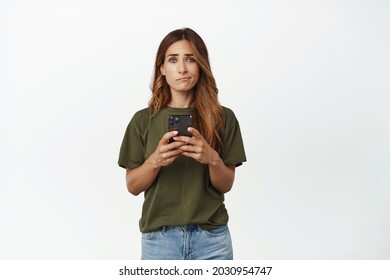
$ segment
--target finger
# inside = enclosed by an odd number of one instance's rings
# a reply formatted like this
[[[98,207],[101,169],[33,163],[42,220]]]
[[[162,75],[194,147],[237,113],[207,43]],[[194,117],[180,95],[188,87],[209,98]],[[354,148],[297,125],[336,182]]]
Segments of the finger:
[[[179,148],[177,148],[185,152],[194,153],[201,153],[201,148],[197,146],[185,145],[183,146]]]
[[[203,138],[199,131],[192,127],[189,127],[188,130],[193,136],[194,137],[199,140],[203,139]]]
[[[180,155],[183,151],[179,150],[181,149],[175,149],[177,150],[172,150],[162,154],[161,156],[164,160],[168,160],[172,158],[172,157],[176,157]]]
[[[181,154],[182,154],[182,151],[176,150],[174,151],[161,154],[160,155],[158,161],[161,165],[166,166],[170,164]]]
[[[173,149],[177,149],[183,146],[187,145],[187,143],[186,142],[178,141],[175,140],[175,141],[169,144],[168,144],[167,148],[173,150]]]
[[[195,153],[187,152],[183,152],[182,155],[187,157],[192,158],[197,161],[200,161],[200,155]]]
[[[164,143],[164,145],[161,145],[160,148],[160,153],[169,152],[167,151],[175,150],[179,148],[184,145],[188,145],[187,144],[182,142],[176,141],[171,143],[167,144],[169,143]]]
[[[172,131],[165,133],[162,138],[161,141],[165,143],[169,141],[169,139],[175,137],[178,133],[178,131]]]
[[[173,138],[175,141],[180,142],[187,144],[194,144],[194,142],[193,138],[186,136],[177,136]]]
[[[162,160],[160,164],[163,166],[167,166],[171,164],[179,157],[181,153],[180,154],[169,156],[171,157]]]

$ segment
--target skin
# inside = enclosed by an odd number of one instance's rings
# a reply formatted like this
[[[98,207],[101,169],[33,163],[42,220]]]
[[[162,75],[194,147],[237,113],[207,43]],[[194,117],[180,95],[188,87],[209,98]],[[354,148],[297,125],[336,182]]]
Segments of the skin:
[[[235,172],[235,167],[225,165],[217,152],[213,150],[196,128],[189,127],[188,130],[193,136],[192,137],[182,136],[177,136],[177,131],[168,132],[163,135],[156,149],[142,165],[133,169],[126,169],[126,180],[128,191],[134,195],[137,195],[148,189],[152,184],[160,171],[161,167],[168,166],[177,159],[180,155],[192,158],[200,163],[208,165],[209,169],[211,184],[221,193],[225,193],[231,190],[233,184]],[[193,95],[193,89],[199,78],[199,66],[196,62],[189,42],[185,40],[181,40],[172,44],[168,49],[165,55],[164,63],[160,69],[170,87],[172,99],[169,107],[183,108],[187,108],[192,105]],[[175,142],[168,143],[168,139],[174,137]]]
[[[193,99],[193,89],[199,78],[199,66],[196,62],[192,53],[192,49],[188,41],[184,40],[173,43],[166,51],[164,63],[160,68],[161,73],[166,79],[170,87],[172,99],[169,106],[179,108],[186,108],[190,106]]]

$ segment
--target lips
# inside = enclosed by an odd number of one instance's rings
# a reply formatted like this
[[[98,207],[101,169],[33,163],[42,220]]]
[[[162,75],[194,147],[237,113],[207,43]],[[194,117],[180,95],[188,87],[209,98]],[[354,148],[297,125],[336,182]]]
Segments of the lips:
[[[187,81],[191,79],[191,77],[184,77],[177,79],[177,81]]]

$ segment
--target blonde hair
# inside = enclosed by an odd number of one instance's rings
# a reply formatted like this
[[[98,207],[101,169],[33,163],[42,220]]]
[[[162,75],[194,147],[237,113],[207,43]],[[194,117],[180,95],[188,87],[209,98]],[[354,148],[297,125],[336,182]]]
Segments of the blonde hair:
[[[191,45],[195,59],[199,66],[200,70],[198,81],[194,88],[194,103],[196,112],[194,116],[194,127],[198,129],[210,146],[218,152],[220,152],[222,145],[221,131],[223,126],[223,112],[218,100],[218,91],[214,77],[211,70],[207,48],[201,37],[194,31],[188,28],[184,28],[175,30],[169,33],[161,42],[157,52],[154,68],[154,73],[151,85],[152,96],[149,102],[149,106],[153,115],[169,105],[171,98],[170,88],[165,78],[162,74],[160,69],[164,62],[166,52],[169,47],[174,43],[181,40],[187,40]]]

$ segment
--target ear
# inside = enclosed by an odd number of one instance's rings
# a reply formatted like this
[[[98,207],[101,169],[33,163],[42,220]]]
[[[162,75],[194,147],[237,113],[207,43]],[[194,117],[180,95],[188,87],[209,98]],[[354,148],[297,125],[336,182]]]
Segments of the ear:
[[[167,75],[165,73],[164,65],[163,63],[160,67],[160,70],[163,76]]]

